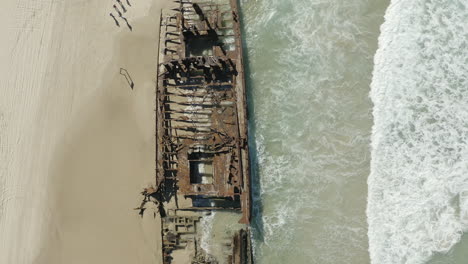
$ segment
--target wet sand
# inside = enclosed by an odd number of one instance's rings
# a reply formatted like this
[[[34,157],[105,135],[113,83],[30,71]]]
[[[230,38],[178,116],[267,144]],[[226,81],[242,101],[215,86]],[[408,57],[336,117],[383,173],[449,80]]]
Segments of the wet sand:
[[[129,1],[133,6],[126,6],[127,12],[123,14],[132,27],[132,32],[113,8],[115,1],[81,1],[10,0],[2,4],[1,21],[8,32],[1,37],[0,88],[3,95],[0,101],[0,228],[0,263],[35,263],[39,264],[80,263],[158,263],[161,258],[159,247],[159,223],[149,209],[142,220],[133,208],[138,206],[141,200],[139,192],[154,181],[154,95],[160,9],[170,1]],[[124,76],[119,74],[121,66],[127,70],[135,84],[133,91]],[[119,22],[120,28],[109,14],[113,12]]]

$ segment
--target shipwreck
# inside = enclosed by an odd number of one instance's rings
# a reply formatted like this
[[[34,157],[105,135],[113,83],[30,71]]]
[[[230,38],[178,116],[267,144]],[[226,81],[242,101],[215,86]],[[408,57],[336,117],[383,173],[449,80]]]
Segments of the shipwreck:
[[[158,62],[158,80],[156,92],[156,188],[147,194],[157,199],[161,216],[162,255],[164,264],[175,263],[221,263],[238,264],[253,263],[249,225],[251,216],[251,202],[247,124],[247,110],[240,24],[237,0],[176,1],[173,9],[162,11],[160,27],[160,48]],[[200,244],[200,222],[206,214],[214,211],[227,211],[237,213],[242,227],[233,234],[229,243],[224,243],[230,253],[220,259],[216,259],[203,250]]]

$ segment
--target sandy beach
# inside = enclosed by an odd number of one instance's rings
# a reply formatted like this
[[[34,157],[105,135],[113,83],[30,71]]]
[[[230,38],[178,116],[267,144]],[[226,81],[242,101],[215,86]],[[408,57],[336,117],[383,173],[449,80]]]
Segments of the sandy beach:
[[[119,16],[113,5],[124,11],[116,1],[85,1],[7,0],[0,11],[4,33],[0,42],[1,97],[0,108],[0,263],[29,264],[88,263],[156,263],[160,260],[158,220],[149,211],[142,220],[133,208],[138,206],[141,200],[139,192],[154,181],[154,93],[158,49],[159,11],[170,1],[164,0],[145,1],[121,0],[127,12],[122,12],[133,30]],[[135,83],[132,91],[125,77],[119,74],[121,68],[125,68]],[[120,26],[109,16],[112,11]]]

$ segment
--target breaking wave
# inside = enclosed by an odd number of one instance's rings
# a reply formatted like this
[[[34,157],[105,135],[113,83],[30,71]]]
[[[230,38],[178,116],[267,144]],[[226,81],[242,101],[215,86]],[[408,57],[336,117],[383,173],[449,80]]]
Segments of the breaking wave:
[[[445,1],[426,0],[404,1],[393,0],[387,11],[379,40],[379,48],[375,57],[375,66],[370,95],[374,105],[374,124],[372,136],[372,152],[371,171],[368,181],[369,191],[367,212],[369,228],[369,249],[372,263],[424,263],[436,252],[448,252],[460,239],[462,233],[468,231],[468,52],[468,14],[466,2],[457,0]]]

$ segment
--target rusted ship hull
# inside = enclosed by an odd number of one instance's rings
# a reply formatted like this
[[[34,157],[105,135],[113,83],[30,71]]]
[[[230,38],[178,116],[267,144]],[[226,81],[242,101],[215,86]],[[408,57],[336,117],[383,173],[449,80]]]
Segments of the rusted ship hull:
[[[252,263],[249,226],[251,214],[251,204],[249,162],[249,156],[247,142],[247,109],[240,25],[237,0],[193,0],[177,2],[172,10],[163,10],[161,18],[160,45],[156,102],[156,196],[160,204],[162,220],[163,263],[233,263],[237,264]],[[215,210],[230,211],[239,213],[239,223],[245,225],[233,235],[230,245],[232,254],[225,255],[225,259],[215,259],[204,252],[199,243],[200,232],[199,227],[201,219],[208,213]]]

